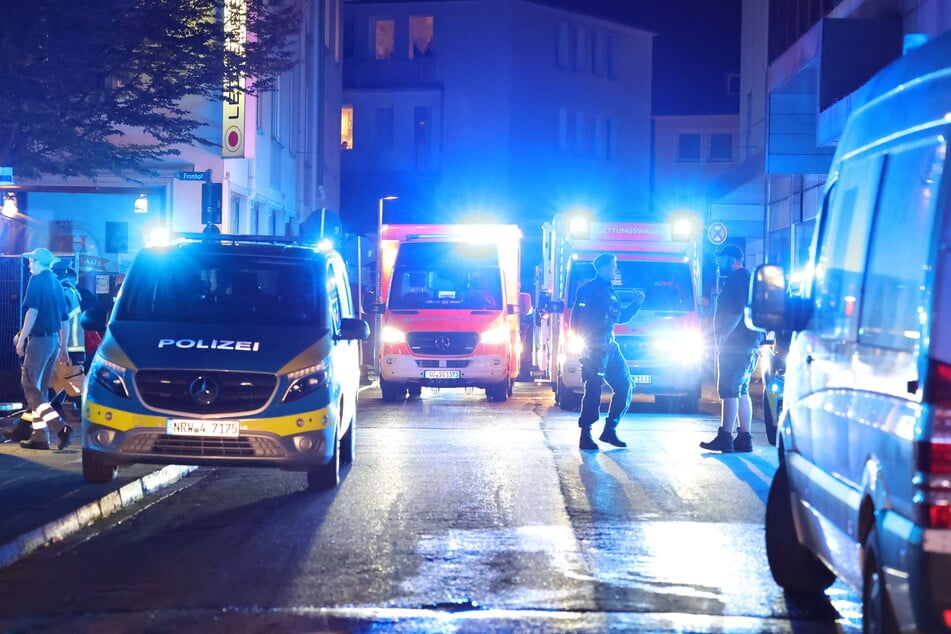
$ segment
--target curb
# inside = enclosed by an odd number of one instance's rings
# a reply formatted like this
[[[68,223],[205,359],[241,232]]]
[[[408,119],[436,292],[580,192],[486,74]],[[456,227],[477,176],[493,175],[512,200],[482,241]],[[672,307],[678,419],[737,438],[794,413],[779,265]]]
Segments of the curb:
[[[177,482],[197,468],[193,466],[168,465],[160,470],[150,473],[124,485],[120,488],[105,495],[100,500],[89,503],[66,515],[28,532],[13,540],[0,546],[0,569],[9,566],[30,554],[51,543],[60,541],[93,523],[135,503],[148,495]]]

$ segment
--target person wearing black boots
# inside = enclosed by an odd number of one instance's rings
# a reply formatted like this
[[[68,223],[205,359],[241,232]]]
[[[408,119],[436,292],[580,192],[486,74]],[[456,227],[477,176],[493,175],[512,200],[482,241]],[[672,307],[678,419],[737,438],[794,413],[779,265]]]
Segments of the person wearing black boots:
[[[700,443],[700,448],[727,453],[753,451],[750,430],[752,418],[752,404],[749,394],[750,379],[758,361],[758,349],[761,339],[761,334],[746,327],[743,314],[748,295],[751,274],[744,266],[744,255],[741,249],[731,244],[722,248],[719,254],[721,271],[727,271],[727,277],[717,298],[714,315],[714,327],[717,346],[717,383],[718,395],[721,401],[721,425],[714,440]],[[735,439],[733,433],[735,427],[738,427]]]
[[[615,433],[621,418],[629,407],[633,390],[631,375],[614,336],[614,324],[629,322],[637,312],[645,297],[642,291],[635,291],[631,302],[623,306],[612,284],[618,273],[616,257],[608,252],[593,259],[596,277],[579,288],[570,318],[570,327],[585,340],[585,350],[581,357],[584,391],[578,424],[581,430],[579,445],[580,450],[599,450],[591,435],[591,427],[599,418],[602,384],[606,381],[613,391],[607,418],[599,440],[617,447],[628,446]]]

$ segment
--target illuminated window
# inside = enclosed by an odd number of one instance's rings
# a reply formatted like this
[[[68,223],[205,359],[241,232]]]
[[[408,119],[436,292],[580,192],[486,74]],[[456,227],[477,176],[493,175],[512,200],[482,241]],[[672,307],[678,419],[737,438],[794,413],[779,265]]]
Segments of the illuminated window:
[[[701,135],[696,133],[685,133],[679,135],[678,142],[678,148],[677,161],[701,161]]]
[[[391,20],[377,20],[375,23],[375,58],[378,60],[386,60],[392,58],[395,48],[395,21]]]
[[[415,59],[421,57],[428,57],[432,55],[433,51],[434,27],[434,18],[431,16],[411,16],[409,24],[409,34],[410,38],[409,49],[409,55],[410,59]]]
[[[340,146],[342,150],[353,150],[353,122],[354,114],[352,106],[343,106],[341,112],[341,135]]]
[[[709,160],[713,162],[729,162],[733,161],[733,133],[715,133],[710,135],[710,145]]]

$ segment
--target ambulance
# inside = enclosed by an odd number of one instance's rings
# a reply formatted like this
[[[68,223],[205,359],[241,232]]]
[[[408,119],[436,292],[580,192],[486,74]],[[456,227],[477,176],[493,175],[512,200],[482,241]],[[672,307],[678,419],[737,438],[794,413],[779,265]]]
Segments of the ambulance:
[[[646,297],[639,311],[629,323],[616,325],[615,336],[635,382],[635,394],[651,394],[658,405],[671,410],[696,411],[701,394],[701,369],[703,341],[697,294],[700,278],[698,258],[699,243],[688,220],[666,223],[597,221],[587,214],[569,213],[558,215],[543,227],[542,243],[543,261],[536,274],[538,315],[533,343],[533,364],[541,380],[549,380],[561,409],[579,410],[583,391],[579,358],[586,342],[569,328],[570,315],[578,288],[596,275],[591,261],[600,253],[613,253],[617,258],[619,274],[613,285],[622,302],[629,302],[635,290],[642,290]]]
[[[380,300],[372,309],[380,316],[378,366],[383,401],[397,402],[420,395],[423,387],[442,388],[468,387],[485,389],[488,400],[499,402],[507,400],[519,371],[521,353],[520,316],[532,313],[531,294],[519,292],[521,230],[515,225],[485,224],[392,224],[381,227],[379,264]]]

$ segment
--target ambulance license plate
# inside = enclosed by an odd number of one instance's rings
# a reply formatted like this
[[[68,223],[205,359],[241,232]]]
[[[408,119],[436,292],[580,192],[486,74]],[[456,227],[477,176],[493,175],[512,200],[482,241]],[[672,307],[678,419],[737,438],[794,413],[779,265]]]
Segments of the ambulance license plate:
[[[649,384],[653,381],[651,375],[633,375],[632,378],[635,384]]]
[[[219,437],[238,438],[240,425],[238,421],[208,420],[176,419],[168,419],[166,433],[171,436],[198,436]]]
[[[461,370],[424,370],[424,378],[429,379],[459,379],[461,376]]]

